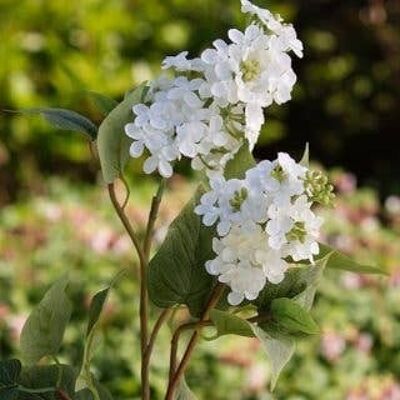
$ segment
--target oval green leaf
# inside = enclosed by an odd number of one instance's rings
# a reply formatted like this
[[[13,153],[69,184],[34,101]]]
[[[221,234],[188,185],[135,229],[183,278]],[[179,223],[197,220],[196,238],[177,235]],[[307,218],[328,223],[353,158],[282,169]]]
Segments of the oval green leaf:
[[[352,258],[325,244],[320,244],[320,253],[318,258],[322,258],[329,254],[331,254],[326,264],[327,268],[343,270],[352,272],[356,273],[375,274],[387,275],[387,272],[375,266],[368,265],[364,265],[356,262]]]
[[[93,122],[86,117],[74,111],[61,108],[31,108],[20,110],[19,112],[30,115],[41,115],[54,127],[60,129],[81,133],[91,140],[95,140],[97,135],[97,127]]]
[[[240,336],[249,337],[253,337],[255,336],[250,324],[245,320],[235,315],[222,311],[216,309],[212,309],[210,313],[210,319],[214,324],[217,330],[217,337],[230,334],[234,334]]]
[[[271,306],[271,316],[276,324],[286,330],[290,334],[303,334],[312,335],[317,334],[320,332],[319,328],[307,310],[294,301],[288,298],[279,298],[273,300]]]
[[[70,319],[72,308],[71,302],[67,296],[66,291],[69,281],[66,276],[58,281],[51,287],[37,307],[33,311],[27,320],[22,330],[21,337],[21,345],[22,359],[28,364],[34,364],[41,360],[44,356],[55,356],[59,350],[61,345],[66,327]]]
[[[215,235],[213,227],[205,227],[201,222],[201,218],[194,213],[194,208],[203,190],[199,190],[196,194],[172,223],[168,231],[167,237],[156,254],[150,262],[148,276],[149,294],[153,303],[159,307],[165,308],[180,304],[186,304],[193,316],[199,316],[216,280],[207,273],[204,266],[205,262],[213,258],[212,239]]]
[[[99,127],[97,142],[98,152],[104,181],[109,184],[115,181],[121,174],[129,158],[129,149],[132,141],[125,133],[124,127],[128,123],[133,121],[133,117],[132,107],[143,100],[143,96],[146,91],[146,87],[143,83],[133,91],[117,106],[110,112]]]

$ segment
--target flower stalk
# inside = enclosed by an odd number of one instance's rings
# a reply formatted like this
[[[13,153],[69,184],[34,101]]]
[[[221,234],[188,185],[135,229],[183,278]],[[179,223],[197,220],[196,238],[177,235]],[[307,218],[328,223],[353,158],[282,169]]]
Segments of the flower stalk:
[[[225,285],[218,283],[214,289],[206,306],[200,319],[197,324],[185,351],[179,366],[174,370],[176,362],[176,352],[179,336],[175,338],[174,349],[174,353],[171,352],[172,362],[170,368],[170,378],[165,399],[166,400],[173,400],[176,389],[181,380],[189,362],[199,338],[199,336],[202,325],[208,319],[209,313],[219,301],[224,291]]]

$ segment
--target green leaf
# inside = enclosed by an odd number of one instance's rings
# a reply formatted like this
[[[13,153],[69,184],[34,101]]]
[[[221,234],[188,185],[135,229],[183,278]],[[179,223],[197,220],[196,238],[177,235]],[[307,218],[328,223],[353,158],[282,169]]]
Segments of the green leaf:
[[[90,140],[95,140],[97,135],[97,128],[95,124],[87,118],[74,111],[60,108],[32,108],[20,110],[21,113],[31,115],[41,115],[54,127],[60,129],[82,133]]]
[[[15,385],[20,374],[22,367],[21,362],[15,358],[11,360],[1,361],[0,364],[0,388],[2,388]]]
[[[319,333],[319,328],[307,310],[292,300],[287,298],[279,298],[273,300],[271,306],[271,314],[274,321],[279,326],[287,330],[291,334],[304,334],[313,335]]]
[[[76,390],[88,388],[93,391],[95,386],[91,372],[91,362],[94,354],[98,322],[111,289],[124,272],[122,271],[116,275],[109,286],[95,294],[90,304],[88,325],[86,333],[86,338],[82,363],[81,370],[76,381]]]
[[[255,160],[249,149],[249,146],[247,142],[244,142],[243,144],[235,155],[233,159],[229,161],[226,165],[224,175],[226,179],[232,179],[234,178],[243,179],[247,170],[255,166],[256,164]]]
[[[175,400],[197,400],[197,398],[193,392],[192,392],[187,383],[185,377],[183,377],[180,382],[177,388],[175,395]]]
[[[104,306],[108,296],[111,286],[110,286],[95,294],[90,305],[88,326],[87,328],[86,337],[88,337],[97,323],[99,319]]]
[[[46,393],[40,394],[41,399],[52,400],[56,398],[54,394],[56,389],[60,389],[71,397],[72,397],[75,392],[74,387],[75,386],[76,372],[71,366],[60,364],[61,365],[41,366],[36,366],[23,369],[18,382],[22,386],[27,389],[31,389],[36,390],[44,388],[54,388],[54,390]]]
[[[253,332],[260,341],[268,357],[271,367],[271,390],[273,390],[275,386],[280,374],[293,355],[295,348],[295,340],[292,338],[277,334],[273,336],[269,334],[256,325],[252,325]]]
[[[10,388],[0,388],[0,399],[3,400],[19,400],[19,392],[18,388],[14,387]]]
[[[100,291],[94,296],[89,309],[89,319],[86,334],[86,338],[82,363],[81,370],[77,378],[75,387],[76,391],[93,387],[93,377],[91,371],[91,363],[94,353],[96,339],[97,325],[102,311],[108,296],[111,286],[110,286]]]
[[[104,180],[108,185],[120,176],[126,163],[129,158],[129,149],[132,141],[125,133],[124,127],[128,123],[133,121],[133,117],[132,107],[142,101],[146,87],[143,83],[132,92],[117,106],[110,112],[99,127],[97,142],[99,157]]]
[[[348,256],[324,244],[320,244],[320,251],[319,258],[325,257],[327,254],[332,253],[326,265],[327,268],[343,270],[359,273],[374,274],[378,274],[387,275],[387,272],[375,266],[365,265],[358,263]]]
[[[306,143],[305,149],[302,157],[299,163],[301,165],[307,168],[309,167],[309,143]]]
[[[118,102],[112,98],[109,97],[99,93],[92,91],[88,91],[87,94],[91,100],[92,100],[95,105],[104,115],[108,115],[118,104]]]
[[[241,336],[250,337],[254,337],[254,333],[252,329],[250,324],[245,320],[235,315],[226,312],[213,309],[210,313],[210,319],[214,324],[217,330],[217,337],[229,334],[233,334]]]
[[[65,292],[69,282],[68,278],[64,277],[55,283],[46,294],[40,303],[33,311],[24,325],[21,335],[21,347],[23,360],[28,364],[35,364],[44,356],[56,355],[61,345],[66,327],[71,316],[72,308],[71,302]]]
[[[153,303],[159,307],[165,308],[180,304],[186,304],[193,316],[199,316],[203,307],[206,302],[215,282],[214,278],[207,273],[204,266],[206,261],[210,260],[215,257],[212,247],[212,238],[216,235],[213,227],[205,227],[201,222],[201,218],[194,213],[194,208],[203,191],[199,189],[194,197],[184,208],[177,218],[172,222],[165,240],[156,254],[150,262],[148,272],[149,295]]]
[[[313,292],[308,292],[308,297],[313,297],[317,285],[322,275],[324,267],[321,263],[317,263],[314,265],[297,265],[292,267],[286,272],[284,280],[278,284],[267,283],[257,299],[251,302],[256,305],[262,315],[264,310],[268,311],[274,299],[283,297],[290,298],[294,298],[305,292],[308,288],[313,287]]]
[[[322,258],[316,261],[314,268],[315,268],[314,273],[309,278],[306,289],[292,298],[294,301],[301,306],[306,310],[309,311],[312,307],[319,282],[322,278],[323,272],[332,254],[333,253],[329,253]]]

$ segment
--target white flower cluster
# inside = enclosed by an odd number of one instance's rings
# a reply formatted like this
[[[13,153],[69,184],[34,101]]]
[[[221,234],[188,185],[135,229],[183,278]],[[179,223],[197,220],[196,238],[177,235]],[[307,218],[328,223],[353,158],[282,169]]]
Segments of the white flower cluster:
[[[295,31],[291,25],[283,23],[279,16],[273,16],[269,11],[261,9],[253,5],[247,0],[241,0],[243,12],[251,14],[256,20],[244,32],[234,29],[228,31],[229,42],[219,39],[213,42],[213,48],[206,49],[199,58],[187,59],[188,53],[184,52],[174,57],[167,57],[163,63],[163,68],[175,70],[175,78],[163,78],[152,84],[144,104],[133,106],[135,117],[133,122],[126,125],[125,132],[134,140],[129,153],[134,157],[140,157],[145,149],[151,154],[144,164],[144,171],[149,174],[156,170],[164,177],[170,177],[173,172],[172,162],[178,160],[183,156],[190,158],[194,169],[205,169],[210,177],[222,173],[228,160],[232,158],[243,143],[247,142],[252,150],[257,141],[264,119],[264,109],[274,103],[281,104],[289,100],[296,76],[292,69],[289,52],[293,51],[297,56],[302,57],[302,43],[297,39]]]
[[[206,263],[206,270],[213,275],[218,275],[219,281],[228,284],[232,290],[228,297],[230,304],[237,305],[245,299],[254,300],[268,281],[275,284],[281,282],[289,265],[287,260],[291,259],[296,262],[303,260],[313,261],[313,256],[320,252],[317,240],[322,219],[316,216],[311,209],[314,200],[310,197],[310,171],[305,167],[297,163],[287,153],[279,153],[277,161],[263,161],[253,168],[248,170],[244,179],[236,179],[226,180],[220,177],[210,179],[211,190],[202,196],[200,203],[195,209],[195,213],[202,216],[203,223],[208,227],[217,223],[217,232],[220,238],[214,238],[213,249],[217,258]],[[321,186],[320,193],[324,192]]]
[[[303,45],[297,38],[294,28],[269,12],[254,5],[248,0],[241,0],[242,12],[250,14],[254,21],[242,32],[234,28],[228,31],[229,41],[217,40],[197,58],[189,59],[187,51],[164,59],[163,68],[174,72],[174,78],[162,77],[152,83],[143,104],[133,106],[134,120],[125,127],[126,134],[134,140],[129,151],[132,157],[140,157],[145,150],[149,156],[142,167],[147,174],[157,170],[164,178],[173,175],[173,162],[185,157],[192,159],[192,167],[197,170],[205,170],[210,180],[211,190],[202,196],[200,204],[194,209],[207,227],[216,224],[218,236],[212,241],[216,258],[205,263],[207,271],[231,287],[228,301],[235,306],[245,299],[254,300],[264,287],[267,281],[276,284],[282,281],[290,261],[311,260],[319,251],[317,239],[322,220],[310,209],[314,202],[328,204],[332,199],[332,188],[322,173],[311,171],[297,163],[285,153],[280,153],[274,162],[264,161],[246,172],[245,179],[223,179],[226,164],[244,144],[252,150],[258,139],[264,120],[264,110],[273,103],[280,104],[289,101],[296,76],[292,69],[291,51],[302,58]]]

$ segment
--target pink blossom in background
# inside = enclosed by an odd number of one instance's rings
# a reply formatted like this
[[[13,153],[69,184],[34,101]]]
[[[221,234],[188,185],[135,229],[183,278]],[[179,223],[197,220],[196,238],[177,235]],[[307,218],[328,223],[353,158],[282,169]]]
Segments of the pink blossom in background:
[[[330,362],[336,362],[340,357],[344,351],[346,347],[346,342],[344,337],[333,331],[327,331],[322,335],[321,344],[321,352],[324,358]]]

